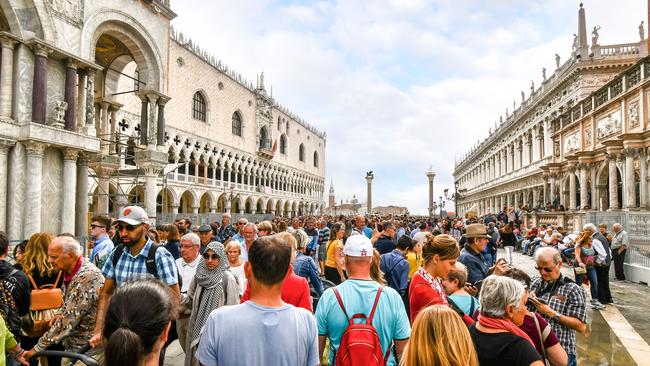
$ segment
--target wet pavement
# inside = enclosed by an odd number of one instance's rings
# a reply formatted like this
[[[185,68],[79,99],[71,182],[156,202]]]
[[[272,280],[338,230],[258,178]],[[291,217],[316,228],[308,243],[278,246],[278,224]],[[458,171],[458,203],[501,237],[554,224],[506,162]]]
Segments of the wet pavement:
[[[627,282],[613,281],[609,284],[616,305],[607,305],[606,309],[599,311],[588,309],[590,332],[587,336],[578,333],[577,340],[578,365],[595,366],[650,366],[650,319],[648,315],[650,300],[650,287],[646,285]],[[165,362],[165,366],[178,366],[183,365],[184,355],[177,340],[168,347]],[[514,265],[532,275],[537,275],[532,258],[515,252],[513,256]],[[573,270],[565,265],[562,272],[573,279]],[[497,257],[505,257],[504,253],[500,251]],[[588,286],[584,286],[587,296],[589,296]]]
[[[577,334],[577,356],[579,365],[615,366],[650,365],[650,350],[646,342],[650,342],[650,326],[647,313],[650,302],[650,288],[646,285],[620,281],[611,281],[610,286],[615,303],[600,311],[588,308],[588,317],[590,324],[590,333],[587,335]],[[537,275],[532,257],[526,256],[516,252],[513,256],[513,264],[531,275]],[[574,278],[572,267],[564,266],[562,272],[570,278]],[[589,298],[589,286],[583,286],[586,292]],[[504,253],[500,252],[498,257],[505,257]]]

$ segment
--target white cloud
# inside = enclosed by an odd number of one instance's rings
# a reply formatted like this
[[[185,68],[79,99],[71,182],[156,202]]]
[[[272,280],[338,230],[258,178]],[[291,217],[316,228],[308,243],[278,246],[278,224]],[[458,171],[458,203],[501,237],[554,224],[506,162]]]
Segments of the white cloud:
[[[179,16],[172,23],[249,79],[264,71],[277,99],[321,130],[327,131],[327,183],[333,178],[338,201],[356,196],[365,201],[365,171],[375,171],[373,203],[377,205],[406,205],[413,212],[426,213],[428,196],[426,172],[430,164],[437,173],[434,186],[437,198],[445,187],[453,188],[454,158],[462,155],[480,139],[484,139],[506,108],[511,112],[513,98],[519,106],[521,89],[528,95],[531,78],[539,86],[544,66],[549,77],[555,67],[554,54],[559,53],[566,60],[577,25],[578,1],[552,0],[543,2],[506,0],[495,2],[444,0],[395,0],[280,3],[269,0],[226,2],[186,0],[172,3]],[[585,1],[588,28],[601,24],[600,44],[633,42],[638,40],[638,25],[646,12],[645,6],[637,1],[625,0],[612,5],[601,1]]]

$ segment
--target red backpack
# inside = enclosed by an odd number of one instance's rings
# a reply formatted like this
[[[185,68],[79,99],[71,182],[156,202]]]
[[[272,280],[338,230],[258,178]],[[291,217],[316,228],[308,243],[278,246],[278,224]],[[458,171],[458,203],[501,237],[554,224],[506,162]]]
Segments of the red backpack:
[[[335,361],[337,366],[344,366],[361,365],[365,366],[386,365],[390,354],[390,347],[385,355],[383,354],[377,331],[372,324],[374,315],[383,287],[380,287],[377,292],[371,312],[369,316],[360,313],[354,315],[350,318],[346,311],[341,298],[336,288],[334,288],[334,292],[339,304],[345,315],[349,320],[349,325],[344,331],[342,335],[338,350],[335,355]],[[355,324],[354,319],[366,319],[365,323]]]

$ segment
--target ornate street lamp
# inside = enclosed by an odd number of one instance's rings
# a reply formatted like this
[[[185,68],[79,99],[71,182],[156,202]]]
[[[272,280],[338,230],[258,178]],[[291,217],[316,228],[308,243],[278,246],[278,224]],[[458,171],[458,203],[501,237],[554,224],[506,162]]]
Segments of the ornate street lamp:
[[[456,182],[455,182],[454,186],[455,190],[453,194],[450,196],[448,195],[449,189],[445,188],[443,192],[446,200],[454,201],[455,210],[456,212],[455,213],[456,217],[459,217],[458,210],[458,203],[457,205],[458,200],[462,200],[464,198],[464,194],[468,191],[465,189],[458,189],[460,183]]]

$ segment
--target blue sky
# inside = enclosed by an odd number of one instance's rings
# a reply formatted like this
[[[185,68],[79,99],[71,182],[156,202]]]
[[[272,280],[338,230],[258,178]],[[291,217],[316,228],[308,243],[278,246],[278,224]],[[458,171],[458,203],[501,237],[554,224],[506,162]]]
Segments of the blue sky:
[[[373,205],[406,205],[412,213],[426,213],[428,194],[426,172],[431,165],[437,174],[434,183],[435,196],[441,196],[444,188],[453,189],[453,163],[480,139],[484,139],[506,108],[511,112],[514,99],[519,106],[521,89],[528,95],[531,79],[539,86],[544,66],[549,76],[555,67],[554,54],[558,53],[564,62],[570,54],[573,35],[577,30],[578,1],[564,0],[528,1],[503,0],[477,1],[444,0],[436,1],[413,0],[280,1],[262,0],[214,1],[174,0],[171,7],[179,15],[171,24],[250,80],[263,71],[276,99],[328,135],[326,158],[327,191],[332,178],[338,201],[350,199],[354,195],[365,200],[365,171],[375,171]],[[610,0],[584,1],[588,31],[595,25],[601,25],[599,44],[638,42],[638,25],[647,15],[645,0],[618,0],[615,7]]]

